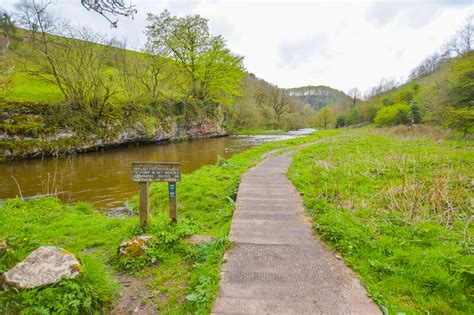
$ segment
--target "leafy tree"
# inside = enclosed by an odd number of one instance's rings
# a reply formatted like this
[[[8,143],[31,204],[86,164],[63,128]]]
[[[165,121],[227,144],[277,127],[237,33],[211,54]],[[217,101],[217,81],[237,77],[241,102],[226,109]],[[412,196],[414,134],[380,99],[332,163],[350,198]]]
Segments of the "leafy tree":
[[[12,19],[11,15],[4,11],[3,12],[0,8],[0,33],[4,39],[5,43],[2,45],[0,45],[1,48],[5,50],[9,48],[11,37],[16,31],[16,28]]]
[[[197,15],[180,18],[175,16],[171,16],[169,11],[165,10],[161,15],[148,14],[148,20],[151,24],[147,26],[147,47],[154,50],[163,58],[169,58],[174,61],[177,68],[176,79],[176,87],[179,91],[182,105],[182,115],[188,120],[198,117],[215,117],[221,105],[231,105],[238,94],[243,72],[242,58],[233,54],[226,47],[224,39],[220,36],[214,36],[209,33],[208,20]]]
[[[343,115],[341,115],[337,117],[336,122],[336,128],[341,128],[345,126],[345,116]]]
[[[445,114],[445,118],[444,123],[446,127],[461,131],[463,134],[463,138],[470,134],[474,133],[474,109],[471,107],[464,107],[462,108],[450,108]]]
[[[330,108],[326,107],[320,110],[316,113],[315,120],[315,126],[317,127],[321,127],[325,129],[327,129],[333,127],[334,121],[334,116]]]
[[[410,122],[410,107],[405,104],[395,104],[395,105],[384,107],[380,109],[377,113],[376,117],[374,118],[374,122],[377,127],[390,126],[394,126],[402,124],[406,124]]]
[[[282,116],[285,113],[289,111],[290,98],[289,97],[286,92],[282,89],[277,88],[272,91],[270,98],[270,100],[272,109],[273,109],[275,121],[275,128],[282,128],[281,124]]]
[[[7,55],[9,48],[12,34],[14,33],[16,29],[11,17],[7,12],[2,12],[0,9],[0,99],[6,96],[12,86],[12,75],[14,68],[11,63]]]
[[[412,104],[410,107],[411,116],[412,118],[412,122],[413,124],[417,124],[421,123],[422,117],[420,109],[418,105],[416,104]]]

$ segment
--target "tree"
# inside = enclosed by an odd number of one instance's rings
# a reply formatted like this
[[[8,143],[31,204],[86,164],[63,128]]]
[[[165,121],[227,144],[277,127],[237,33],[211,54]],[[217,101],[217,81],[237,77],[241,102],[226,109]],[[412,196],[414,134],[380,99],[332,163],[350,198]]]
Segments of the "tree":
[[[128,17],[128,16],[132,16],[137,13],[135,6],[131,4],[131,2],[125,4],[124,0],[81,0],[81,4],[88,10],[92,10],[98,13],[107,19],[111,23],[112,27],[117,27],[118,20],[112,21],[109,15],[120,15]]]
[[[341,115],[337,117],[336,122],[336,128],[341,128],[345,126],[345,116],[343,115]]]
[[[394,126],[402,124],[406,124],[410,122],[410,107],[405,104],[397,104],[385,107],[384,107],[377,111],[377,113],[374,119],[374,122],[377,127],[390,126]]]
[[[19,18],[19,23],[29,31],[34,52],[38,51],[42,53],[45,60],[56,85],[57,85],[63,95],[67,97],[61,80],[58,75],[56,66],[52,57],[50,47],[53,37],[49,35],[58,30],[59,19],[48,10],[48,8],[53,2],[49,0],[21,0],[15,5],[17,10]]]
[[[16,28],[13,22],[11,15],[6,12],[5,12],[0,9],[0,33],[4,39],[5,43],[1,45],[0,44],[0,49],[3,49],[4,51],[8,50],[10,44],[11,36],[16,32]]]
[[[411,116],[412,118],[412,122],[413,124],[417,124],[421,123],[422,117],[420,109],[418,105],[416,104],[412,104],[410,107]]]
[[[315,120],[315,126],[317,127],[321,127],[325,129],[332,128],[334,123],[334,116],[330,108],[326,107],[324,107],[316,113]]]
[[[113,110],[111,106],[111,97],[117,92],[117,83],[114,76],[109,71],[107,61],[111,60],[112,45],[117,41],[107,39],[104,35],[98,34],[87,28],[74,28],[69,25],[50,12],[49,8],[52,2],[48,0],[22,0],[16,5],[20,23],[29,30],[31,40],[34,48],[31,53],[31,57],[38,66],[28,69],[28,73],[55,84],[61,92],[67,105],[73,109],[81,111],[98,125],[107,123],[107,118]],[[62,36],[52,36],[53,33]]]
[[[10,39],[12,35],[16,29],[10,15],[6,12],[2,12],[0,9],[0,99],[6,96],[12,86],[12,75],[14,68],[11,64],[7,56],[10,44]]]
[[[275,121],[275,128],[279,128],[281,127],[281,123],[282,115],[287,112],[288,112],[290,102],[289,97],[286,92],[282,89],[278,88],[275,88],[272,92],[270,98],[270,104],[273,110]]]
[[[463,133],[463,137],[465,137],[469,134],[472,134],[474,131],[474,109],[471,107],[464,107],[462,108],[452,108],[448,109],[444,116],[444,124],[446,127],[461,131]]]
[[[108,66],[105,60],[111,60],[113,50],[110,41],[104,35],[94,32],[88,28],[82,28],[78,29],[70,27],[66,37],[77,39],[71,40],[67,38],[57,38],[55,44],[54,50],[51,51],[48,58],[54,66],[54,73],[60,83],[67,103],[71,105],[75,110],[80,110],[91,118],[98,124],[107,123],[107,116],[111,110],[111,98],[117,91],[118,80],[109,73]],[[46,68],[46,74],[53,74],[53,68]]]
[[[147,46],[158,52],[160,57],[173,59],[177,68],[175,81],[181,95],[183,109],[181,113],[186,119],[195,118],[199,116],[212,117],[216,115],[221,105],[230,105],[239,93],[239,88],[243,74],[242,58],[231,53],[226,47],[224,39],[220,36],[213,36],[209,33],[208,20],[197,15],[180,18],[171,15],[166,9],[160,16],[148,14],[148,20],[151,24],[147,26]]]
[[[347,94],[351,97],[352,101],[351,108],[355,107],[356,103],[360,100],[362,94],[358,88],[353,88],[349,90]]]

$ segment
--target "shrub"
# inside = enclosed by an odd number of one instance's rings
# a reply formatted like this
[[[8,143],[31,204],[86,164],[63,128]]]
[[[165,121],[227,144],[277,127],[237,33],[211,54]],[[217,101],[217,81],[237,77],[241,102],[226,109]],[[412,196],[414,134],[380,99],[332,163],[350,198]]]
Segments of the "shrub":
[[[409,106],[404,104],[397,104],[390,106],[381,108],[377,113],[374,119],[374,122],[377,127],[390,126],[394,126],[402,124],[406,124],[410,122],[410,113],[411,111]]]

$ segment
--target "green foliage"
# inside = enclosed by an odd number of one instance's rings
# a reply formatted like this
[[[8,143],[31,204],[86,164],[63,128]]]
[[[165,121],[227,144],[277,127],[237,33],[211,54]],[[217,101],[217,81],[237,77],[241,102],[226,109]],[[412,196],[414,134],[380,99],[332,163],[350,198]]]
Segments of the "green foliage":
[[[220,36],[213,36],[209,33],[208,20],[197,15],[180,18],[172,15],[166,10],[158,16],[152,14],[148,15],[149,24],[146,32],[148,39],[147,45],[150,51],[159,52],[159,56],[172,59],[177,67],[175,75],[175,79],[180,86],[177,90],[179,97],[185,106],[183,114],[190,120],[200,116],[209,117],[215,116],[219,105],[229,105],[233,103],[233,98],[239,94],[239,88],[241,80],[244,74],[243,69],[242,58],[233,54],[226,47],[224,39]]]
[[[341,116],[338,116],[336,120],[336,128],[340,128],[344,127],[346,122],[345,123],[345,118],[342,114]]]
[[[419,113],[411,111],[411,117],[414,123],[421,117],[424,124],[440,125],[459,130],[464,133],[466,132],[465,124],[461,122],[457,123],[451,121],[459,119],[454,118],[455,114],[452,110],[460,108],[468,109],[474,106],[473,102],[474,98],[473,92],[474,72],[474,52],[467,53],[442,63],[436,70],[425,75],[414,79],[392,90],[376,95],[365,101],[359,103],[345,115],[346,119],[349,124],[356,124],[364,122],[374,122],[375,117],[382,104],[386,106],[392,104],[415,104],[419,109]]]
[[[394,126],[402,124],[406,124],[411,121],[410,117],[411,111],[409,106],[404,104],[397,104],[381,108],[377,113],[376,117],[374,118],[374,122],[377,127],[390,126]]]
[[[472,313],[474,304],[472,293],[474,260],[472,252],[473,231],[471,221],[470,182],[474,174],[471,167],[474,157],[471,143],[462,141],[438,141],[412,138],[408,139],[378,134],[370,130],[348,133],[341,137],[334,137],[297,153],[289,174],[290,178],[300,192],[304,194],[304,201],[308,212],[312,215],[315,229],[344,259],[359,275],[370,296],[384,309],[391,313],[424,313],[443,314]]]
[[[413,124],[417,124],[421,123],[422,119],[422,117],[420,109],[418,105],[414,104],[413,103],[410,107],[411,114]]]
[[[451,108],[445,113],[445,117],[444,124],[448,127],[462,132],[464,137],[470,134],[474,133],[474,107],[465,107],[463,108]]]
[[[262,130],[267,130],[266,133],[275,129],[289,130],[305,128],[311,125],[314,113],[310,106],[302,103],[293,97],[289,97],[284,91],[250,74],[245,77],[242,86],[242,92],[240,96],[236,98],[234,106],[228,109],[228,116],[226,120],[227,129],[233,133],[242,133],[242,131],[255,129]]]
[[[321,127],[325,129],[329,129],[333,128],[335,123],[335,119],[331,109],[327,107],[320,109],[316,114],[314,124],[315,127]]]

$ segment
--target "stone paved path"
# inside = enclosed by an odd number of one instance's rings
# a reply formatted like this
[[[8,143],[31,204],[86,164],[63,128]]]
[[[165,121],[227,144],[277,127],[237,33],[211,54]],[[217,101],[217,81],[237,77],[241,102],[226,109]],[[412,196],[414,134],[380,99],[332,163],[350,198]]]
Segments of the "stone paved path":
[[[287,169],[291,162],[290,153],[284,155],[269,157],[245,174],[240,185],[230,233],[230,240],[236,244],[225,255],[226,261],[222,266],[220,289],[212,310],[213,314],[381,314],[380,310],[366,295],[365,290],[349,268],[341,261],[319,240],[312,235],[310,224],[305,221],[302,201],[298,193],[286,176]]]

